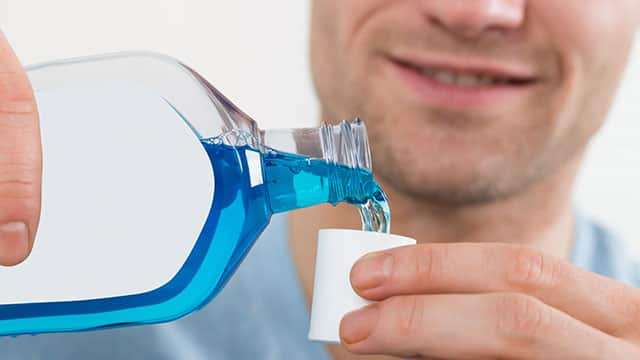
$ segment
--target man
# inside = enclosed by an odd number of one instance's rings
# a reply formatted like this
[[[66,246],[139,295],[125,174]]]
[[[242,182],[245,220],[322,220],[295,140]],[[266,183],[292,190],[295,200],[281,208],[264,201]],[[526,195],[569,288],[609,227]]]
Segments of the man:
[[[395,1],[317,0],[313,2],[312,31],[312,68],[324,119],[350,118],[358,115],[367,120],[376,173],[391,199],[394,232],[416,238],[419,245],[364,256],[351,271],[352,286],[363,296],[379,302],[347,315],[341,323],[342,346],[325,347],[305,341],[306,307],[310,298],[316,230],[325,227],[358,227],[352,207],[316,207],[275,220],[225,291],[204,310],[172,324],[76,334],[60,334],[0,340],[0,351],[12,358],[227,358],[364,359],[353,354],[389,355],[416,358],[479,359],[640,359],[640,291],[623,283],[640,284],[638,269],[609,232],[578,215],[571,207],[571,188],[585,148],[605,118],[640,22],[639,0],[586,1],[582,0],[413,0]],[[2,43],[0,157],[2,203],[0,220],[8,224],[0,237],[0,255],[4,264],[16,263],[27,255],[37,220],[38,175],[37,118],[26,82],[6,43]]]

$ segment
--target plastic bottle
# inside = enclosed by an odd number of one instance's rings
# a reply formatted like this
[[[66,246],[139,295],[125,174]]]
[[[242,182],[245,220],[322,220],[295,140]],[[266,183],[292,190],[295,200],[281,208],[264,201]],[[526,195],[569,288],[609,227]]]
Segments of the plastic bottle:
[[[1,269],[0,274],[5,296],[0,295],[0,335],[84,330],[167,321],[181,317],[203,306],[222,289],[274,214],[323,203],[346,202],[360,206],[365,230],[388,231],[389,213],[385,195],[373,178],[365,124],[359,120],[307,129],[261,130],[251,118],[241,111],[195,71],[169,57],[146,53],[123,53],[96,57],[66,60],[29,67],[27,71],[37,95],[53,89],[72,88],[79,106],[94,99],[81,100],[82,95],[96,88],[118,91],[151,93],[179,121],[189,128],[209,157],[215,191],[204,223],[186,258],[168,281],[143,291],[101,291],[107,282],[129,281],[128,277],[142,276],[131,272],[87,275],[97,280],[102,277],[104,285],[96,284],[97,294],[90,296],[77,289],[84,280],[68,281],[70,289],[32,297],[13,294],[23,287],[37,289],[47,282],[59,281],[60,276],[53,275],[56,265],[45,261],[46,253],[34,258],[34,264]],[[54,231],[47,227],[48,238],[36,240],[34,252],[44,243],[52,244],[69,234],[66,230]],[[54,117],[61,121],[63,117],[44,110],[41,122],[53,130]],[[48,148],[44,145],[45,182],[55,176],[56,167],[47,169]],[[140,266],[151,265],[154,249],[148,248],[149,259],[140,262]],[[72,257],[55,260],[61,265],[83,255],[75,252]],[[107,139],[109,146],[118,145],[118,136]],[[55,187],[43,191],[45,204],[47,194],[60,190]],[[75,178],[73,174],[65,174],[67,179]],[[70,133],[68,139],[81,135]],[[170,146],[162,142],[153,146]],[[133,201],[126,206],[137,206]],[[78,153],[68,152],[67,157]]]

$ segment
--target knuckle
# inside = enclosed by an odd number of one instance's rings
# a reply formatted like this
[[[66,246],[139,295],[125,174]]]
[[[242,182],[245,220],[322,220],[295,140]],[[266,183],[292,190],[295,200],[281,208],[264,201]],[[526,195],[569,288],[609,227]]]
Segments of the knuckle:
[[[440,265],[443,258],[446,257],[446,248],[444,247],[430,245],[418,246],[418,251],[414,252],[415,276],[418,284],[430,284],[432,285],[436,283],[439,275],[441,267]]]
[[[424,302],[422,298],[418,296],[399,296],[391,298],[387,301],[388,308],[394,313],[392,318],[395,318],[395,332],[401,337],[410,336],[414,336],[422,331],[424,310]]]
[[[21,200],[28,200],[37,197],[37,192],[35,188],[35,182],[31,180],[23,179],[2,179],[0,182],[0,198],[5,199],[2,201],[7,201],[12,199]]]
[[[0,164],[0,208],[3,212],[22,211],[29,213],[36,211],[39,206],[40,192],[39,186],[34,174],[37,174],[37,169],[31,166],[23,165],[8,165]]]
[[[552,320],[551,312],[537,300],[531,297],[521,294],[500,294],[496,302],[497,320],[497,333],[504,339],[515,341],[520,345],[533,343],[550,328]]]
[[[35,101],[30,98],[24,99],[19,99],[8,101],[0,101],[0,115],[9,116],[12,120],[13,116],[37,114],[37,106]]]
[[[526,289],[549,288],[554,287],[557,283],[560,276],[563,271],[562,267],[562,263],[539,252],[525,247],[513,247],[511,257],[511,265],[507,274],[507,280],[509,284],[518,289]]]

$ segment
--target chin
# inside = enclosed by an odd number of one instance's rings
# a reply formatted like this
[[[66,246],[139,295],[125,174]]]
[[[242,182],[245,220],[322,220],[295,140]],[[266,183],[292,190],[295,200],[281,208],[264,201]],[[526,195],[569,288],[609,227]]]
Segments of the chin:
[[[454,206],[483,204],[506,198],[524,190],[541,175],[536,166],[524,165],[532,162],[514,160],[499,154],[484,153],[478,149],[446,148],[436,151],[424,145],[415,147],[409,152],[396,149],[374,156],[376,175],[394,190],[413,198],[440,205]],[[415,149],[422,150],[417,153]]]
[[[415,176],[411,179],[400,176],[381,176],[384,180],[396,190],[414,199],[437,205],[448,206],[466,206],[490,203],[511,196],[525,186],[512,184],[506,184],[502,181],[488,178],[474,178],[462,179],[453,177],[448,179],[440,173],[435,179],[427,175],[419,176]]]

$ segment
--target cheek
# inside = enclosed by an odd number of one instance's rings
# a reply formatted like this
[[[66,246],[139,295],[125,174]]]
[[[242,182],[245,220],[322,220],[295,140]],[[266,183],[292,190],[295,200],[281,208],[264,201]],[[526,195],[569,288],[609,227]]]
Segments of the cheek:
[[[339,79],[343,77],[341,73],[343,67],[341,63],[339,45],[339,39],[341,35],[341,0],[314,0],[312,3],[311,22],[310,45],[310,54],[311,68],[314,86],[323,108],[324,121],[338,120],[338,114],[325,108],[327,104],[335,103],[335,96],[339,97],[339,93],[343,87]]]
[[[562,63],[563,71],[587,77],[595,72],[604,70],[609,75],[620,71],[624,66],[629,46],[634,33],[633,16],[633,4],[638,5],[638,0],[567,0],[563,1],[551,0],[531,1],[530,12],[534,22],[539,22],[536,27],[546,32],[545,37],[551,41]]]
[[[341,15],[343,19],[340,23],[340,35],[338,39],[338,55],[343,62],[343,76],[339,79],[344,85],[343,101],[345,101],[345,107],[351,115],[361,115],[363,103],[372,101],[376,91],[370,91],[384,83],[380,77],[380,61],[379,54],[381,37],[379,31],[382,24],[388,24],[389,18],[403,8],[399,1],[377,0],[355,0],[347,2]]]
[[[619,31],[623,30],[627,33],[629,25],[632,21],[634,4],[638,0],[567,0],[563,1],[551,0],[530,1],[529,12],[533,20],[542,23],[544,28],[549,29],[550,35],[556,40],[575,45],[581,48],[601,48],[609,45],[606,41],[614,39],[620,35]]]
[[[369,49],[358,48],[358,39],[371,18],[375,16],[379,9],[392,2],[385,0],[314,0],[312,11],[311,56],[313,78],[326,120],[330,121],[350,118],[361,114],[356,110],[360,95],[359,88],[361,82],[359,73],[363,70]]]
[[[348,47],[359,36],[363,27],[382,10],[387,6],[393,5],[394,1],[382,0],[344,0],[340,2],[342,6],[341,17],[342,36],[343,46]]]
[[[549,47],[554,49],[559,71],[556,85],[560,93],[555,99],[551,108],[558,121],[556,125],[556,140],[571,133],[574,140],[584,144],[599,127],[604,120],[620,76],[623,72],[633,35],[632,1],[620,0],[568,0],[564,1],[548,0],[531,1],[530,10],[532,22],[539,22],[531,27],[546,32],[542,36],[550,42]]]

